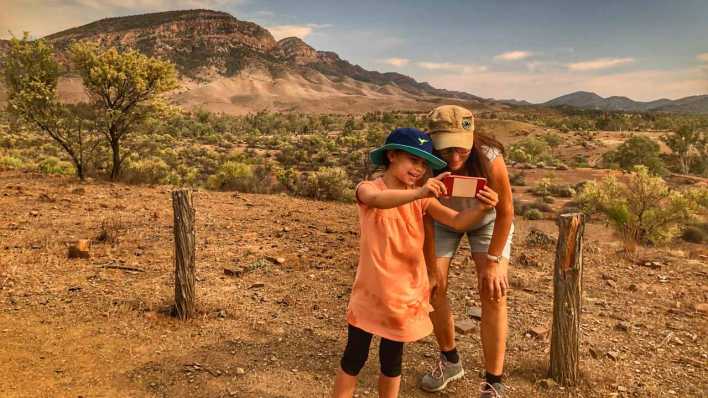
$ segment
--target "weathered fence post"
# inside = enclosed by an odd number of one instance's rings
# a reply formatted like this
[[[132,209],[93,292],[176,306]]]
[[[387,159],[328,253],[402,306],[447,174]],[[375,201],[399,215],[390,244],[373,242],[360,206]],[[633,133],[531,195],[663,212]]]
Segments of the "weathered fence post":
[[[582,241],[584,230],[584,221],[582,213],[572,213],[559,215],[559,230],[554,271],[554,295],[549,376],[561,385],[575,385],[579,377],[579,350],[582,280]]]
[[[189,319],[194,314],[195,274],[195,232],[194,227],[195,211],[193,207],[192,196],[190,190],[177,190],[172,192],[174,216],[175,260],[175,315],[181,319]]]

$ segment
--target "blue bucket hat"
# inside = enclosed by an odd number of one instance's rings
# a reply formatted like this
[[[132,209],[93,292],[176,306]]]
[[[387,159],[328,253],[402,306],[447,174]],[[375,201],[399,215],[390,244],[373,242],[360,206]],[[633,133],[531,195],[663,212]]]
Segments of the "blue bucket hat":
[[[433,145],[430,136],[424,132],[414,128],[397,128],[389,134],[384,145],[370,152],[370,158],[372,162],[377,165],[384,165],[384,158],[386,150],[401,150],[423,159],[435,170],[446,167],[446,162],[433,155]]]

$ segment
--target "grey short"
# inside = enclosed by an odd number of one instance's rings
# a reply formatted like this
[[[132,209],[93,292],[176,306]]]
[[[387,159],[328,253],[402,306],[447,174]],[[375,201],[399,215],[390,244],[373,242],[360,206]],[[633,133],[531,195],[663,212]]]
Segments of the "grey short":
[[[492,238],[494,226],[494,221],[492,221],[475,229],[464,232],[457,232],[436,222],[434,223],[435,231],[435,241],[436,257],[453,257],[457,250],[463,235],[467,235],[468,240],[472,253],[487,253]],[[511,244],[514,231],[513,223],[512,225],[507,240],[502,252],[501,256],[510,259],[511,249]]]

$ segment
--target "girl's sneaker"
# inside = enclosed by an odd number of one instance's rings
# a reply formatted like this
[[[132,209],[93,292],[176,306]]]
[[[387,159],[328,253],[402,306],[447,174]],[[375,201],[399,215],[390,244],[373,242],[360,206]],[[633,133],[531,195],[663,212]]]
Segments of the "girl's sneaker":
[[[424,391],[431,392],[436,392],[444,390],[449,382],[460,379],[464,376],[464,370],[462,366],[461,360],[456,363],[448,362],[444,355],[440,354],[440,359],[433,370],[429,373],[424,375],[421,380],[421,387]]]
[[[482,382],[480,389],[480,398],[503,398],[505,389],[505,386],[501,383],[496,383],[490,384],[486,382]]]

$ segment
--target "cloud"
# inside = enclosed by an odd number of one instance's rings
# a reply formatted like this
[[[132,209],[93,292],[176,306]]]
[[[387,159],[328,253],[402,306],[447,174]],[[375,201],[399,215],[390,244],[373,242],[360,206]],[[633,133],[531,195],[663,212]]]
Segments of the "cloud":
[[[696,58],[701,61],[706,62],[708,62],[708,52],[704,53],[702,53],[697,55]]]
[[[699,67],[669,70],[651,69],[603,75],[578,74],[566,69],[543,71],[537,73],[488,70],[474,73],[455,73],[444,71],[419,77],[430,82],[435,87],[464,91],[480,96],[500,99],[511,98],[525,99],[535,103],[543,102],[562,95],[581,90],[595,92],[603,97],[614,96],[625,96],[640,101],[648,101],[664,97],[669,98],[677,98],[708,93],[708,84],[707,71]]]
[[[406,65],[411,61],[408,59],[404,58],[400,58],[392,57],[394,58],[389,58],[382,61],[383,63],[394,66],[395,67],[401,67]]]
[[[314,29],[319,29],[330,28],[334,26],[331,24],[322,24],[308,23],[310,24],[305,25]]]
[[[594,60],[572,63],[566,65],[569,70],[574,71],[588,71],[606,69],[631,63],[635,62],[635,58],[600,58]]]
[[[522,60],[528,58],[534,54],[529,51],[512,51],[499,54],[494,57],[495,60],[510,61]]]
[[[486,66],[470,64],[457,64],[451,63],[421,62],[417,62],[416,65],[424,69],[438,71],[438,70],[447,71],[458,71],[464,73],[471,73],[484,71],[488,70]]]
[[[269,27],[266,29],[268,29],[277,41],[278,40],[288,37],[297,37],[303,39],[309,35],[313,32],[313,27],[305,25],[281,25],[277,26]]]

